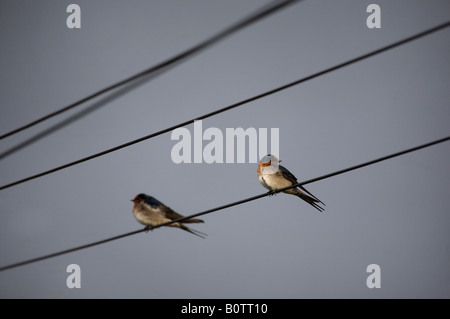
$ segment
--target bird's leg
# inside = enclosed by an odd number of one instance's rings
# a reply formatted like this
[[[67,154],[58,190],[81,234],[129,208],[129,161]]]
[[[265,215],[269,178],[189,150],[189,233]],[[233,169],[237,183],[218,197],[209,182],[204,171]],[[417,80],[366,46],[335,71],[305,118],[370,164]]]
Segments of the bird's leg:
[[[146,226],[144,230],[147,234],[149,232],[147,231],[151,231],[155,228],[152,226]]]
[[[269,193],[269,196],[277,195],[278,194],[273,191],[275,190],[269,190],[268,195]]]

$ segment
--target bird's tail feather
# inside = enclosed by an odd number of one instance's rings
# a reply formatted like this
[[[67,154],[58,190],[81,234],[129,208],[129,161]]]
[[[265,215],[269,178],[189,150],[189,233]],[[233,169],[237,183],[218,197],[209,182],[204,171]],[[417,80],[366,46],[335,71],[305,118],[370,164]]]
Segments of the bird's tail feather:
[[[320,203],[318,202],[322,203],[324,205],[321,201],[315,198],[309,196],[300,192],[296,195],[321,212],[324,211],[324,208],[323,208],[316,203]]]
[[[204,238],[208,235],[204,233],[194,229],[188,227],[183,225],[184,224],[180,224],[180,228],[186,231],[198,236],[202,238]]]
[[[181,222],[186,223],[204,223],[204,221],[200,219],[190,218],[191,219],[184,220]]]
[[[319,199],[307,190],[301,185],[299,186],[298,186],[301,190],[305,192],[312,197],[315,201],[324,205],[325,206],[326,206],[325,203],[324,203]]]

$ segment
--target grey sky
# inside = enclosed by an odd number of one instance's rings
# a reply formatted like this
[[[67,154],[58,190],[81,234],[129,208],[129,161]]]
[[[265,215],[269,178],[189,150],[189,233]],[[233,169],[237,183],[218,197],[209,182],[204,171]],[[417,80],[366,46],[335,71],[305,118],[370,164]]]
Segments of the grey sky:
[[[206,223],[193,227],[209,235],[205,241],[179,229],[165,228],[0,273],[0,298],[54,298],[450,298],[450,195],[450,145],[446,143],[305,186],[327,205],[323,214],[296,197],[284,194],[264,198],[202,217]],[[239,32],[207,50],[96,110],[91,114],[0,162],[0,180],[2,185],[127,142],[282,85],[450,20],[450,1],[357,1],[310,0],[295,4]],[[22,1],[4,0],[0,4],[0,133],[7,132],[168,58],[222,30],[270,1]],[[280,128],[280,157],[284,164],[301,181],[450,135],[449,33],[447,29],[401,47],[203,121],[203,128]],[[141,228],[132,216],[130,199],[140,192],[150,194],[185,216],[267,191],[258,182],[255,164],[174,164],[170,157],[174,142],[168,133],[125,149],[33,181],[0,191],[0,266],[92,242]],[[76,112],[72,112],[0,142],[0,153]],[[66,28],[66,7],[73,2],[81,7],[81,30]],[[366,7],[372,2],[381,6],[381,29],[366,28]],[[81,289],[66,288],[66,267],[74,263],[81,266]],[[381,268],[381,289],[370,289],[366,285],[366,266],[377,263]]]

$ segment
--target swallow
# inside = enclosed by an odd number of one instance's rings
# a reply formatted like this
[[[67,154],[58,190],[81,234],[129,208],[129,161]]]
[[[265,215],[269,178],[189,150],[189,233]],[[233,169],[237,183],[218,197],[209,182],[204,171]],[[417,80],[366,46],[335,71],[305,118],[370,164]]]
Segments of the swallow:
[[[132,208],[133,214],[138,222],[146,226],[146,230],[151,230],[160,224],[178,219],[184,217],[184,216],[176,212],[153,197],[142,193],[135,196],[135,198],[131,200],[134,204]],[[203,238],[206,234],[192,229],[184,225],[183,223],[202,223],[205,221],[198,219],[191,218],[183,221],[166,225],[172,227],[176,227]]]
[[[275,155],[268,154],[261,159],[258,166],[257,173],[259,181],[265,189],[269,189],[270,194],[279,189],[293,185],[298,183],[297,178],[285,167],[279,164],[281,162]],[[283,191],[285,193],[294,195],[299,197],[321,212],[325,210],[319,204],[325,205],[325,204],[300,185],[300,186]]]

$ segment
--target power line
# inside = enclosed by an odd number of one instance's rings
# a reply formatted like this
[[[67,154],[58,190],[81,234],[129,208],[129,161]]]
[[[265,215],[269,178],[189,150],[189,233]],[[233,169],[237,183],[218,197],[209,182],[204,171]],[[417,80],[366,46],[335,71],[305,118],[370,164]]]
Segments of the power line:
[[[298,183],[272,192],[273,193],[268,192],[245,199],[228,204],[215,208],[199,213],[188,216],[175,220],[158,225],[158,227],[166,226],[172,223],[181,222],[187,219],[193,218],[210,213],[215,211],[220,210],[245,203],[251,201],[273,194],[282,192],[289,189],[294,188],[315,182],[342,174],[371,165],[396,157],[412,152],[435,145],[441,143],[445,142],[450,140],[450,136],[449,136],[424,144],[391,154],[366,162],[353,166],[321,176]]]
[[[171,131],[180,127],[182,127],[192,123],[197,120],[202,120],[235,108],[270,95],[331,72],[368,58],[394,48],[441,30],[450,26],[450,21],[427,30],[376,50],[352,59],[295,81],[236,103],[228,106],[192,119],[159,131],[120,145],[83,158],[57,167],[5,185],[1,186],[0,190],[6,189],[25,182],[71,167],[96,158],[116,151]]]
[[[80,250],[89,248],[98,245],[112,241],[122,238],[130,236],[144,231],[146,229],[138,230],[124,234],[112,237],[107,239],[84,245],[76,247],[62,251],[51,254],[46,255],[36,258],[31,259],[6,266],[0,268],[0,271],[2,271],[33,263],[52,258]]]
[[[85,108],[61,121],[47,128],[25,140],[14,146],[0,153],[0,160],[1,160],[28,146],[53,133],[88,115],[104,106],[110,102],[137,87],[147,81],[158,74],[154,73],[134,81],[123,87],[117,89],[109,94],[99,98],[99,100]],[[173,63],[162,71],[164,71],[175,66]]]
[[[121,86],[155,72],[161,70],[174,63],[182,60],[200,51],[247,26],[283,8],[289,5],[302,0],[284,0],[282,1],[274,1],[255,12],[237,23],[206,40],[179,54],[143,71],[118,82],[96,92],[61,109],[51,113],[23,126],[0,136],[0,140],[24,130],[76,107],[92,99]]]
[[[450,136],[449,136],[424,144],[401,151],[366,162],[340,170],[301,182],[278,190],[271,193],[278,193],[293,188],[301,186],[321,180],[329,178],[374,164],[383,161],[409,153],[425,148],[441,143],[445,142],[450,140]],[[52,258],[80,250],[85,249],[112,241],[140,233],[146,231],[146,228],[134,231],[95,242],[54,253],[16,263],[1,267],[0,266],[0,271],[3,271],[21,266]],[[267,192],[261,194],[214,208],[201,212],[163,223],[153,227],[152,229],[158,228],[189,219],[208,214],[231,207],[239,205],[261,198],[271,195],[272,194]]]

